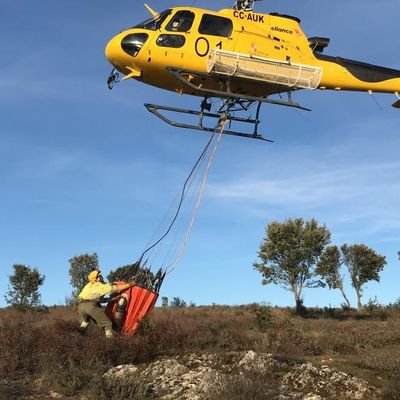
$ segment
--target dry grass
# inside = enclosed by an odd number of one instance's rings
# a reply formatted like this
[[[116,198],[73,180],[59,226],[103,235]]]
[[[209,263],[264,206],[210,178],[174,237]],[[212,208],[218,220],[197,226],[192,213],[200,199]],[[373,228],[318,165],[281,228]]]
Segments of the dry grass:
[[[210,400],[271,400],[276,400],[279,396],[281,387],[280,386],[280,376],[271,372],[261,374],[261,373],[248,372],[246,373],[235,377],[215,388],[211,394],[210,392]]]
[[[107,398],[113,400],[128,398],[149,399],[140,383],[126,388],[114,388],[111,394],[101,383],[101,376],[112,366],[124,363],[134,363],[150,361],[161,355],[177,355],[193,352],[221,352],[247,350],[272,353],[275,357],[290,361],[307,361],[334,366],[368,380],[372,384],[382,389],[384,399],[400,398],[400,385],[398,381],[400,370],[400,311],[396,309],[381,309],[362,314],[337,310],[310,310],[305,318],[297,316],[289,309],[270,308],[258,305],[250,305],[238,307],[222,307],[157,308],[143,324],[135,336],[106,340],[97,327],[91,328],[86,336],[79,335],[76,314],[73,310],[62,307],[51,308],[48,313],[27,312],[23,313],[8,309],[0,309],[0,376],[4,377],[0,385],[0,395],[6,393],[8,398],[12,398],[11,386],[22,394],[37,390],[38,384],[43,392],[53,390],[67,396],[85,395],[89,400]],[[241,381],[220,389],[215,398],[241,399],[243,394],[249,391],[249,379],[244,377]],[[262,378],[252,378],[262,392]],[[267,395],[274,396],[273,385]]]

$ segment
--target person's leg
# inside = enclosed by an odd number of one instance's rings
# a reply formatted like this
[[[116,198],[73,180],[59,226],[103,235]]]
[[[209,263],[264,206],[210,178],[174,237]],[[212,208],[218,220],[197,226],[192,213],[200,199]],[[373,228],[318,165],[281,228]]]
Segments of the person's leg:
[[[94,305],[91,311],[90,316],[91,317],[96,321],[97,325],[104,329],[107,338],[113,336],[112,322],[106,314],[104,308],[103,308],[99,305]]]
[[[86,330],[90,323],[90,316],[88,313],[88,309],[89,311],[90,307],[88,307],[89,303],[84,303],[84,302],[78,304],[78,311],[80,323],[79,331],[83,333],[87,331]]]
[[[114,321],[116,325],[118,330],[121,330],[122,324],[125,318],[127,304],[127,300],[126,295],[122,294],[120,298],[118,299],[117,306],[116,310],[114,314]]]

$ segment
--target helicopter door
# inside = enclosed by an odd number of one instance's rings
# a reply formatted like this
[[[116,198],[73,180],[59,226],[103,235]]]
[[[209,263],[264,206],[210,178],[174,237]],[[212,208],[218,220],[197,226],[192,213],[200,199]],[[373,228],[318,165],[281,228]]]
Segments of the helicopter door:
[[[164,59],[163,64],[169,65],[167,64],[173,65],[178,67],[182,67],[183,63],[184,53],[183,47],[185,46],[186,40],[185,36],[180,34],[167,34],[161,34],[157,37],[156,41],[157,51],[159,54],[159,59]]]
[[[233,32],[233,23],[231,19],[224,17],[208,14],[204,14],[200,22],[198,30],[199,36],[195,45],[195,49],[197,56],[202,57],[208,56],[213,49],[226,50],[228,51],[233,50],[234,44],[231,36]]]
[[[173,32],[188,32],[192,26],[195,16],[195,14],[191,11],[182,10],[177,12],[174,15],[168,23],[165,28],[166,31]]]
[[[225,17],[204,13],[206,14],[197,14],[197,18],[202,17],[198,23],[198,28],[193,28],[188,36],[188,43],[186,48],[184,68],[190,70],[196,70],[205,71],[205,67],[208,57],[213,49],[217,48],[219,49],[232,50],[234,44],[232,39],[233,25],[231,19]]]
[[[166,25],[163,32],[158,36],[155,43],[159,59],[162,60],[165,65],[170,65],[178,68],[183,67],[184,57],[186,50],[187,33],[192,26],[195,16],[193,12],[185,10],[181,10],[176,12]]]

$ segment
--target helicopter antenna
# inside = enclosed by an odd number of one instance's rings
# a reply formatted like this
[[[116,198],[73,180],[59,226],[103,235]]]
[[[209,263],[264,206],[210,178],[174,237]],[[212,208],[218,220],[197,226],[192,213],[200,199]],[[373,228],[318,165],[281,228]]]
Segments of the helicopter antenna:
[[[258,0],[236,0],[234,6],[233,4],[233,9],[237,10],[246,11],[253,11],[254,7],[254,3]]]

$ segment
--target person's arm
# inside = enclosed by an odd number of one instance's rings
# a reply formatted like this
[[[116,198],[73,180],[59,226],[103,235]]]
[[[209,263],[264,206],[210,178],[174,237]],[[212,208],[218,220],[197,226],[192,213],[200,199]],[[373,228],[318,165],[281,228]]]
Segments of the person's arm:
[[[112,284],[112,288],[110,293],[112,294],[114,293],[123,291],[137,285],[138,284],[134,281],[127,283],[123,285],[120,285]]]

